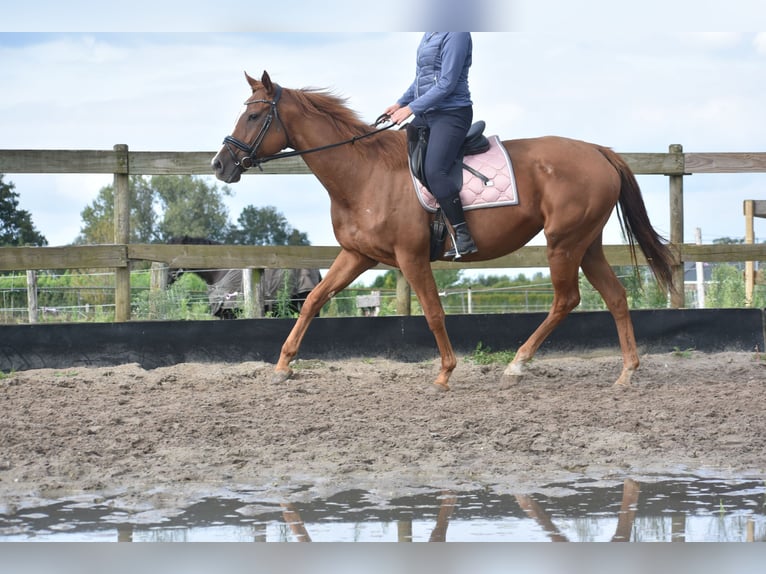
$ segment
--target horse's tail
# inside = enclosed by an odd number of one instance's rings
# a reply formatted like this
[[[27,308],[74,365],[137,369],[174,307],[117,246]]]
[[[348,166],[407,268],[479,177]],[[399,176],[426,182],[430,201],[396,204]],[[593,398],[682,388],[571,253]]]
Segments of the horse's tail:
[[[620,175],[621,185],[619,200],[618,219],[623,232],[629,243],[633,264],[637,265],[635,246],[637,242],[660,286],[665,290],[674,290],[672,279],[672,266],[674,262],[674,257],[666,242],[654,229],[650,222],[638,183],[632,171],[622,157],[610,149],[597,146],[599,150]]]

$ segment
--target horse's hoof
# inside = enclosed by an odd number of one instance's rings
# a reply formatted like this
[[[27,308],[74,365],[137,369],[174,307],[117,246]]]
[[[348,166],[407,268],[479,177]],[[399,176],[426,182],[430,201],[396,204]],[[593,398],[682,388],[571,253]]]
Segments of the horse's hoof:
[[[634,371],[628,370],[624,370],[620,376],[614,384],[613,387],[620,388],[627,388],[631,386],[631,382],[632,376]]]
[[[450,387],[447,384],[435,383],[430,387],[431,394],[440,395],[446,392],[450,391]]]
[[[520,383],[527,369],[524,363],[511,362],[506,368],[501,376],[500,385],[501,390],[507,389]]]
[[[510,374],[506,372],[501,376],[499,386],[500,390],[507,390],[518,385],[522,379],[522,375],[518,374]]]
[[[285,371],[281,370],[275,370],[271,378],[270,382],[273,384],[279,384],[283,383],[292,377],[293,373],[292,368]]]

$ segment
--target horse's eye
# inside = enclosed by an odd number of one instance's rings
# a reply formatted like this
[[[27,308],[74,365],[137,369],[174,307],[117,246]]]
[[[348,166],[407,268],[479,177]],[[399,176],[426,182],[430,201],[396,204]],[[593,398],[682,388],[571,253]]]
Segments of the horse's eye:
[[[248,120],[253,121],[257,119],[258,119],[259,115],[258,113],[252,113],[248,115]]]

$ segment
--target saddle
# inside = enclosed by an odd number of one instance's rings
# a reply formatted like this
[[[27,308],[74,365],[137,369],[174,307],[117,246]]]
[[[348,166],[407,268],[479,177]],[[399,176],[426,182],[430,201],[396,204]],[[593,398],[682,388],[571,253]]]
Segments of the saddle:
[[[411,169],[414,176],[430,191],[424,172],[424,165],[429,136],[429,130],[427,126],[414,126],[408,123],[407,128],[408,154]],[[479,121],[472,124],[467,133],[462,148],[462,155],[467,156],[480,154],[489,150],[490,143],[484,132],[486,125],[484,121]],[[435,261],[441,255],[447,232],[447,228],[442,211],[438,208],[436,216],[431,224],[430,260]],[[482,174],[463,163],[463,168],[478,177],[483,178]]]
[[[408,156],[412,172],[425,187],[430,189],[427,183],[424,172],[424,164],[429,136],[429,130],[427,126],[415,126],[407,124]],[[466,156],[484,153],[489,149],[490,143],[484,132],[486,125],[484,121],[479,121],[472,124],[468,131],[462,146],[462,155]],[[472,169],[463,162],[463,169]]]

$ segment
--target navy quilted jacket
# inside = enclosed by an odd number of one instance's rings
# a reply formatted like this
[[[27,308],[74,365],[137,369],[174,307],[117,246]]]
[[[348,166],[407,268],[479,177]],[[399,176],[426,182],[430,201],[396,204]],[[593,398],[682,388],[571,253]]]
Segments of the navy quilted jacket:
[[[469,32],[430,32],[424,34],[417,51],[416,77],[412,84],[398,101],[401,106],[409,105],[415,115],[428,111],[458,108],[472,105],[468,82],[468,72],[472,62],[472,40]]]

